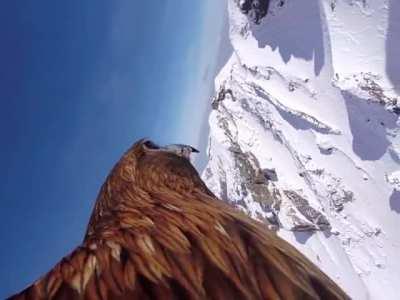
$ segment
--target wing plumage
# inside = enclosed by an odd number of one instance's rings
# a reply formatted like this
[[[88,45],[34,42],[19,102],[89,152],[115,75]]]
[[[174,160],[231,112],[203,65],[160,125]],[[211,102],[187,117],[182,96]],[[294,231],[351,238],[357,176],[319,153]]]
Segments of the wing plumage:
[[[201,180],[196,171],[187,160],[170,153],[145,153],[139,141],[121,160],[112,171],[101,190],[82,245],[62,260],[46,275],[25,290],[9,299],[301,299],[349,299],[339,287],[293,247],[260,224],[215,198]]]

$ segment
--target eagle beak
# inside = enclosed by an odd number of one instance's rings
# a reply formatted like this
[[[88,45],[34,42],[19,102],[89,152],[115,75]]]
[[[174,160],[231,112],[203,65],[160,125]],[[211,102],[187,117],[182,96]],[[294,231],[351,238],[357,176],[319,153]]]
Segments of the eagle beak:
[[[193,153],[200,153],[200,151],[195,148],[191,146],[190,147]]]
[[[174,153],[179,156],[183,157],[189,160],[192,153],[199,153],[199,150],[189,145],[179,144],[172,144],[164,147],[163,148],[164,150],[169,152]]]

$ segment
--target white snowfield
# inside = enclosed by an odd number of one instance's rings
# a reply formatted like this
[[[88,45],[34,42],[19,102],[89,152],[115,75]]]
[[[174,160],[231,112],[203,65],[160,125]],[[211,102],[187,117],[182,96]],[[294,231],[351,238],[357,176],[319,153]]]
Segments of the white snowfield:
[[[213,109],[209,118],[210,132],[208,151],[209,161],[202,177],[212,190],[222,198],[233,203],[271,228],[278,230],[278,234],[294,245],[330,276],[354,299],[400,299],[400,125],[399,121],[400,107],[397,103],[400,89],[400,0],[271,0],[268,15],[262,19],[260,24],[254,24],[239,8],[240,0],[228,0],[230,39],[234,52],[215,80],[216,92],[212,105]]]

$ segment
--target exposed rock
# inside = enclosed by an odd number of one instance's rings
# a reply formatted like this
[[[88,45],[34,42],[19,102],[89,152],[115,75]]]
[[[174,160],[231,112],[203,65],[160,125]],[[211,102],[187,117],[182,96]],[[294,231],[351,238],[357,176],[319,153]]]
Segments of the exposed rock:
[[[232,91],[230,89],[226,89],[223,87],[221,87],[219,91],[215,97],[213,97],[211,105],[213,109],[218,109],[218,107],[219,103],[223,101],[225,99],[226,95],[231,95],[229,96],[233,97]]]
[[[386,175],[386,180],[395,190],[400,191],[400,171],[396,171]]]
[[[284,193],[288,197],[299,212],[309,221],[316,226],[310,226],[308,223],[305,227],[301,227],[304,231],[306,227],[310,230],[314,230],[318,229],[321,230],[325,230],[330,229],[330,224],[326,217],[320,212],[313,208],[305,198],[301,196],[297,193],[293,191],[285,190]],[[295,230],[299,230],[298,226],[292,229]]]
[[[257,24],[259,24],[261,19],[267,15],[269,6],[270,0],[236,0],[242,12],[247,15],[251,20]]]
[[[267,169],[263,169],[262,172],[264,176],[265,179],[267,180],[274,181],[278,181],[278,177],[275,169],[274,168],[270,169],[266,168]]]

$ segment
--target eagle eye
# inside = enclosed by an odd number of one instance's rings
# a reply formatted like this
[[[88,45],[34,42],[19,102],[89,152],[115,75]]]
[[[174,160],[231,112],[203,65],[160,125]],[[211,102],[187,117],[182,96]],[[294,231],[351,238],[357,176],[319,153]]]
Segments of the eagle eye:
[[[160,147],[151,141],[145,141],[143,145],[148,149],[155,150],[160,149]]]

